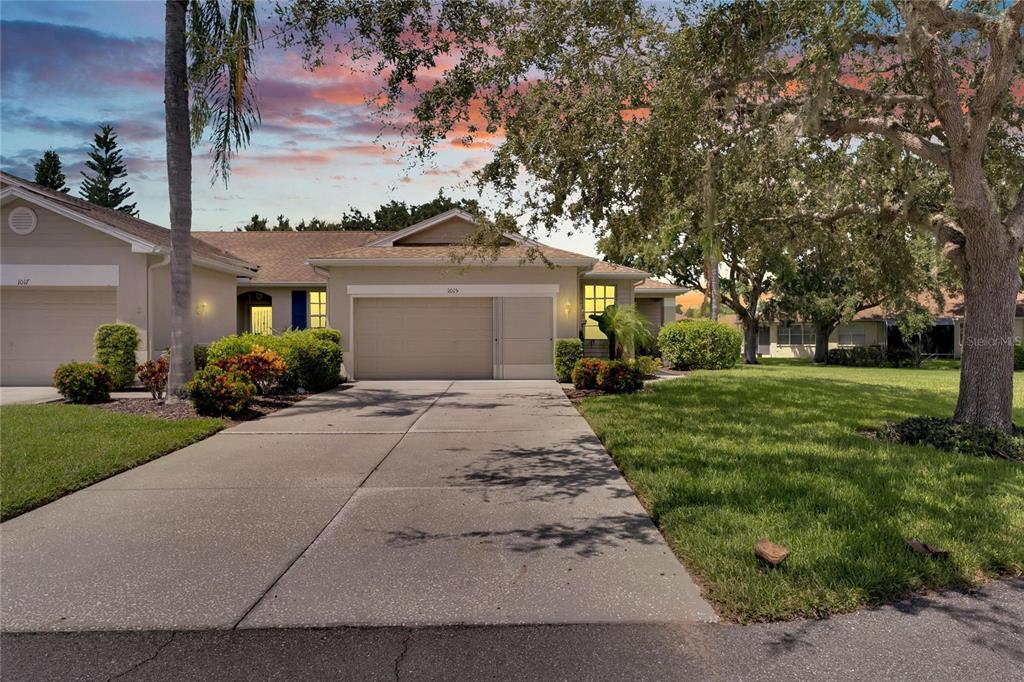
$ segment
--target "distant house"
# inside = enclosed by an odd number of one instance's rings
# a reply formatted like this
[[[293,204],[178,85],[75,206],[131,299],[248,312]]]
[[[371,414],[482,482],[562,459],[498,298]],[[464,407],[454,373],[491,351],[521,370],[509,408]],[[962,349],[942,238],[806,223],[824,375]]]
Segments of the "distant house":
[[[456,263],[451,256],[478,227],[471,215],[456,208],[397,232],[193,232],[193,330],[196,343],[205,343],[234,332],[274,333],[293,328],[332,326],[342,331],[347,375],[358,379],[459,378],[552,378],[553,340],[580,337],[597,353],[608,344],[590,316],[612,303],[636,305],[654,330],[675,317],[675,296],[684,290],[649,278],[646,272],[544,245],[516,234],[504,234],[495,258],[467,257]],[[143,340],[137,358],[155,357],[170,345],[169,230],[3,173],[0,179],[0,235],[2,384],[48,385],[58,363],[92,358],[94,330],[102,323],[125,322],[138,326]]]

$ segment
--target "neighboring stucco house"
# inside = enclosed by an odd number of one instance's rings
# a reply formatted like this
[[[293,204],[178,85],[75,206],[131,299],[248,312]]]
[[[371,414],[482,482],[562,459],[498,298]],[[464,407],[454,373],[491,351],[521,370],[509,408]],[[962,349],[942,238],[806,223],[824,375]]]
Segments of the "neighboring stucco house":
[[[94,331],[102,323],[129,322],[138,328],[143,341],[137,355],[142,360],[170,346],[170,284],[169,269],[170,233],[167,229],[0,172],[0,378],[2,385],[48,385],[58,364],[72,360],[92,359]],[[235,331],[236,277],[253,275],[257,267],[194,238],[193,243],[193,329],[196,342],[208,342]]]

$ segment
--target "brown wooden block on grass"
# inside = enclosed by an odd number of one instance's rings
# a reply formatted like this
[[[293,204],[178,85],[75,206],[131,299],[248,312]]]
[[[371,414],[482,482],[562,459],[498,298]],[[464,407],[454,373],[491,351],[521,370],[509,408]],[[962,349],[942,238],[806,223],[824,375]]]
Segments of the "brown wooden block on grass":
[[[779,566],[789,555],[791,551],[780,545],[774,543],[766,538],[763,538],[756,543],[754,550],[756,556],[762,560],[773,566]]]
[[[938,549],[916,539],[905,539],[906,543],[911,550],[915,553],[931,557],[940,558],[944,558],[948,557],[950,553],[948,550]]]

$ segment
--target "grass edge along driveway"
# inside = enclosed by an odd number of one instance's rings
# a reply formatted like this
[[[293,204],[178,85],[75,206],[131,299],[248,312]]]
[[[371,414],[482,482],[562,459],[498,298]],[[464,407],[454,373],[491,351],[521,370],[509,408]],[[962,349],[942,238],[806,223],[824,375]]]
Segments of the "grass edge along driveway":
[[[780,365],[694,373],[683,379],[652,384],[643,394],[587,398],[580,408],[668,539],[671,546],[704,587],[705,593],[724,617],[741,622],[824,616],[886,602],[926,589],[977,584],[991,577],[1024,574],[1024,468],[1019,463],[982,459],[877,441],[861,432],[911,415],[950,415],[954,406],[959,372]],[[763,536],[790,547],[792,554],[777,570],[765,567],[753,556],[753,544]],[[953,552],[948,560],[926,558],[910,553],[903,542],[910,536]],[[1017,374],[1015,404],[1024,404],[1024,376]],[[1015,419],[1020,423],[1024,411],[1015,407]]]
[[[103,479],[151,460],[209,436],[223,428],[224,424],[220,419],[191,419],[172,421],[146,416],[120,414],[88,406],[61,404],[4,406],[0,411],[0,520],[6,520]]]

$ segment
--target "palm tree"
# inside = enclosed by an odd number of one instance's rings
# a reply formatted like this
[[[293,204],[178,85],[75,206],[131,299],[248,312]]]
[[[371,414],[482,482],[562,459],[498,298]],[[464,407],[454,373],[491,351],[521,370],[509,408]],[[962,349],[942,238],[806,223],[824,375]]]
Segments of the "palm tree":
[[[171,352],[167,396],[172,401],[179,395],[194,371],[191,301],[191,180],[192,145],[200,142],[206,130],[210,129],[214,175],[227,183],[232,155],[248,143],[252,128],[259,122],[259,115],[252,92],[253,55],[260,38],[253,0],[230,0],[226,14],[220,0],[167,0],[165,10],[165,103],[167,159],[171,238]]]
[[[605,334],[609,343],[609,358],[614,360],[621,356],[633,357],[638,346],[649,346],[653,341],[653,336],[647,325],[647,321],[638,312],[634,306],[629,305],[621,306],[613,304],[607,306],[602,313],[588,316],[596,321],[601,332]]]

